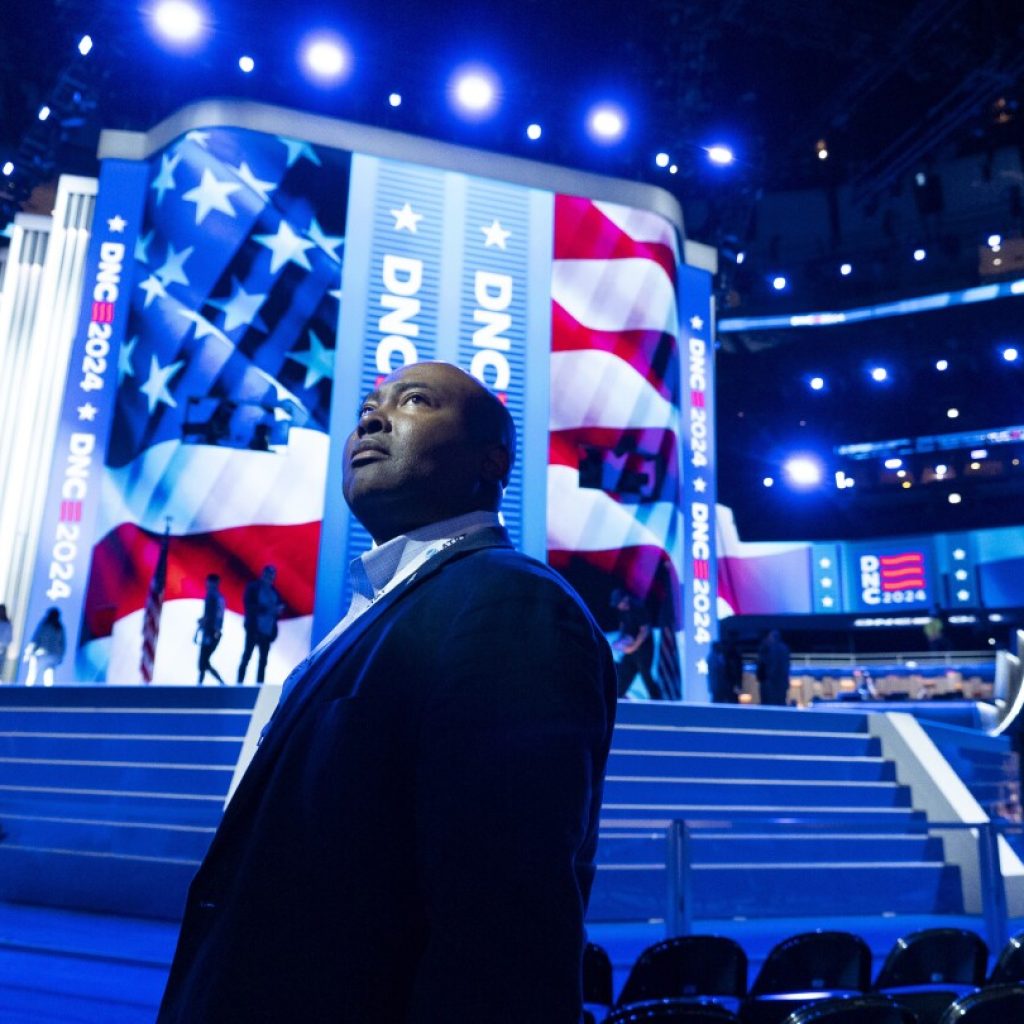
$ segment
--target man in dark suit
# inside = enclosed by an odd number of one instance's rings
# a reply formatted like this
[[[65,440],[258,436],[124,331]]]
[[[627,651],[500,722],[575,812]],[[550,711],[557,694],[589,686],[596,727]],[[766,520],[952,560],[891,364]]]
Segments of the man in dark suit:
[[[344,620],[285,684],[282,699],[190,889],[182,929],[159,1019],[164,1024],[242,1021],[366,1024],[576,1024],[581,1015],[583,917],[592,880],[601,786],[614,712],[615,671],[606,641],[578,597],[551,569],[513,550],[496,514],[514,457],[514,430],[505,407],[470,376],[447,364],[425,363],[395,371],[366,399],[345,451],[344,497],[377,544],[352,566],[353,602]]]

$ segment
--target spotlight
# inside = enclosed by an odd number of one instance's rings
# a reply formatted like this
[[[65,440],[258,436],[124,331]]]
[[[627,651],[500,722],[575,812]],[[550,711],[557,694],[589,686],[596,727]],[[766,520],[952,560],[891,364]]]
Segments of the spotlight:
[[[771,488],[774,484],[774,480],[771,476],[767,476],[763,478],[762,484],[766,488]]]
[[[948,502],[951,504],[957,504],[961,503],[962,499],[961,494],[953,492],[948,495]]]
[[[948,408],[947,411],[947,417],[951,419],[955,419],[959,417],[959,410],[956,408]]]
[[[499,101],[499,81],[493,71],[482,65],[473,65],[457,68],[449,81],[449,95],[452,103],[463,117],[472,120],[482,120],[495,111]]]
[[[988,449],[980,448],[970,451],[970,458],[975,460],[988,458]]]
[[[948,360],[944,359],[940,359],[936,361],[935,367],[937,371],[943,372],[947,370],[949,365]]]
[[[988,246],[997,251],[1001,245],[1002,241],[1001,235],[997,234],[993,234],[988,237],[987,242]]]
[[[852,265],[849,263],[843,263],[840,267],[840,274],[843,276],[849,276],[852,272]]]
[[[254,70],[255,64],[254,59],[250,56],[244,55],[239,58],[238,65],[240,69],[243,73],[248,74]]]
[[[786,289],[788,282],[785,276],[781,275],[776,275],[772,281],[772,287],[777,291],[781,291]]]
[[[3,164],[2,171],[3,175],[7,177],[11,176],[14,170],[14,166],[13,162],[8,160]]]
[[[589,133],[594,140],[603,144],[611,144],[619,141],[625,134],[627,123],[625,115],[621,108],[613,104],[603,103],[592,108],[587,117],[587,126]]]
[[[531,123],[526,130],[527,137],[532,141],[536,141],[541,138],[542,132],[542,126],[536,123]]]
[[[902,459],[898,458],[889,458],[884,461],[885,468],[890,469],[900,469],[902,466]]]
[[[738,266],[744,264],[746,253],[741,251],[736,254],[736,262]]]
[[[819,391],[823,389],[825,385],[824,377],[819,376],[815,376],[810,379],[809,385],[812,390]]]
[[[1010,362],[1016,361],[1019,357],[1019,352],[1017,348],[1012,346],[1008,346],[1002,350],[1002,356],[1005,361]]]
[[[656,166],[660,168],[664,168],[668,166],[670,162],[669,154],[664,152],[660,152],[656,155],[655,160]]]
[[[388,102],[392,108],[396,108],[400,106],[402,102],[402,95],[396,92],[389,93]]]
[[[51,116],[51,109],[46,104],[38,110],[38,120],[44,122]]]
[[[871,369],[870,374],[873,380],[880,383],[886,381],[888,378],[888,370],[884,367],[879,366]]]
[[[816,146],[816,151],[818,159],[822,161],[827,160],[829,155],[826,140],[822,138],[817,141]]]
[[[202,37],[204,26],[204,17],[199,7],[187,0],[161,0],[153,10],[152,17],[154,26],[167,42],[178,45],[196,43]]]
[[[925,248],[918,248],[914,250],[913,259],[918,262],[921,262],[925,260],[927,255]]]
[[[345,77],[351,68],[351,58],[347,45],[337,37],[325,35],[319,35],[307,39],[303,47],[302,61],[311,75],[325,84],[337,83]]]
[[[716,144],[705,148],[710,161],[719,166],[727,166],[733,163],[735,158],[731,149],[724,145]]]
[[[678,173],[678,167],[675,163],[669,166],[669,173],[674,175]]]
[[[83,56],[87,56],[93,47],[93,42],[90,36],[86,33],[80,40],[78,44],[78,51]]]
[[[948,471],[947,465],[943,464],[937,464],[934,469],[935,475],[940,477],[945,476]]]
[[[814,487],[821,483],[823,474],[821,464],[816,458],[806,455],[795,455],[786,461],[783,468],[786,476],[791,484],[796,487],[803,488]]]

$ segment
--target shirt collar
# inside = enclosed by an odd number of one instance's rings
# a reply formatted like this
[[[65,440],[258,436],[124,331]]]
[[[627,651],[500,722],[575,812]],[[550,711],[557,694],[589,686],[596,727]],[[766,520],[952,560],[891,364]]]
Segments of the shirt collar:
[[[480,530],[502,526],[498,512],[474,511],[459,516],[426,525],[373,547],[351,563],[349,571],[353,591],[370,600],[402,573],[404,569],[427,550],[433,544]]]

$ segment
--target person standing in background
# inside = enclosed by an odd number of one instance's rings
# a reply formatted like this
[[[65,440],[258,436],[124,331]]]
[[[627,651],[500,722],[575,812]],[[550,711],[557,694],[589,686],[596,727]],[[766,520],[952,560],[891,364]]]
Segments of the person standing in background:
[[[206,591],[203,612],[198,622],[194,641],[200,642],[200,648],[198,668],[199,672],[198,685],[202,685],[208,670],[220,684],[224,685],[224,680],[210,660],[221,639],[225,607],[225,600],[219,589],[220,575],[211,573],[206,577]]]
[[[266,565],[259,579],[250,581],[246,586],[243,599],[244,613],[245,644],[237,676],[237,683],[243,683],[248,664],[254,650],[258,649],[257,683],[261,685],[264,681],[270,645],[276,639],[278,632],[278,618],[284,606],[279,594],[273,585],[277,569],[271,565]]]
[[[13,637],[13,628],[4,603],[0,603],[0,682],[2,682],[6,665],[7,654]]]
[[[62,662],[66,651],[66,635],[57,607],[51,607],[37,626],[25,651],[24,659],[30,666],[25,686],[33,686],[41,672],[44,686],[52,686],[54,681],[54,668]]]
[[[785,706],[790,680],[790,649],[782,639],[778,630],[771,629],[759,648],[756,673],[760,686],[760,701],[762,705]]]

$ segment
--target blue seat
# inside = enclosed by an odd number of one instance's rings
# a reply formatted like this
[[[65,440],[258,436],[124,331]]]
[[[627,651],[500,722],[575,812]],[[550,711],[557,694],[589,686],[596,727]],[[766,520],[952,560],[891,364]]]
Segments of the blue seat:
[[[1009,939],[1001,951],[987,980],[987,985],[996,985],[1011,984],[1024,981],[1024,932],[1020,932]]]

